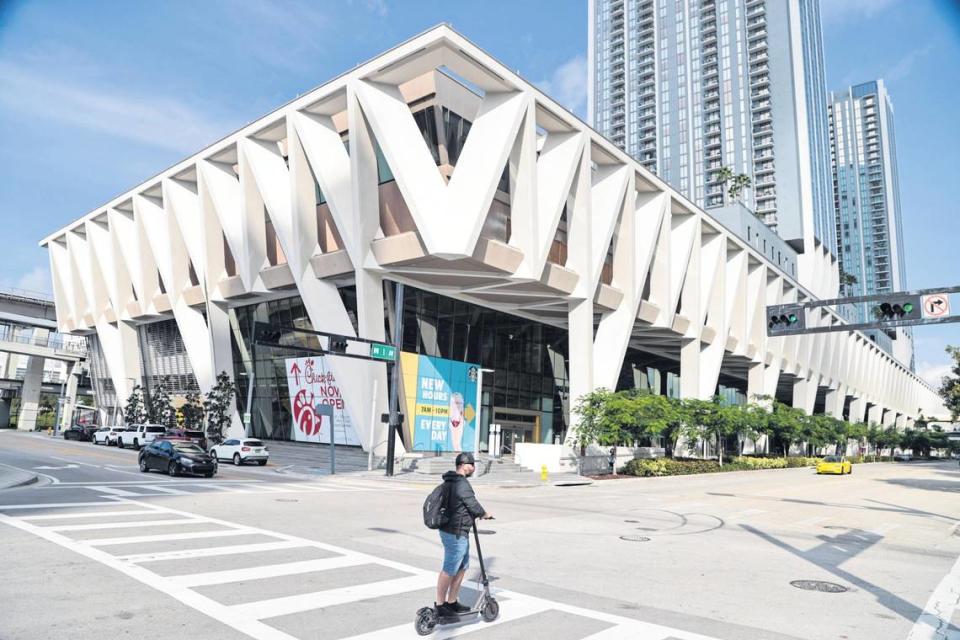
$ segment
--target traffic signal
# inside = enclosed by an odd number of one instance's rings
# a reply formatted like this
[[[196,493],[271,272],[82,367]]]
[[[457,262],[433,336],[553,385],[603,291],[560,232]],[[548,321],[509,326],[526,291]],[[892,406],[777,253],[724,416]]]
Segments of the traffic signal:
[[[891,296],[890,298],[874,302],[871,309],[871,312],[874,318],[879,321],[887,321],[920,319],[922,315],[920,296],[912,295],[908,296]]]
[[[768,307],[768,336],[780,335],[805,328],[805,317],[804,308],[800,305],[782,305],[778,306]]]
[[[346,353],[348,342],[348,338],[337,336],[329,336],[328,341],[327,351],[331,353]]]

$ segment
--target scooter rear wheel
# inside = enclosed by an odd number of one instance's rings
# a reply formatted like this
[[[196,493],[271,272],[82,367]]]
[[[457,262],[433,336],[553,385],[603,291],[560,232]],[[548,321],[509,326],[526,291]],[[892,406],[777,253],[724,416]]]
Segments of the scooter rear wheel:
[[[422,636],[430,635],[434,630],[438,622],[437,612],[432,607],[423,607],[417,611],[415,622],[415,628],[418,634]]]
[[[497,601],[491,598],[486,601],[481,611],[481,616],[485,622],[494,622],[499,616],[499,605]]]

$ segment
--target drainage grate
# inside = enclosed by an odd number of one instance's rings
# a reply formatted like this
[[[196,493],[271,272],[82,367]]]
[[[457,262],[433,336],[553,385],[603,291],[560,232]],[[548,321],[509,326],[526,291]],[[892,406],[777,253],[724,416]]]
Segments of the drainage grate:
[[[280,502],[299,502],[299,500],[294,498],[276,498],[275,501]]]
[[[624,520],[625,523],[638,523],[641,521],[636,520],[632,520],[628,519],[629,520]]]
[[[795,580],[790,582],[791,586],[804,590],[816,591],[828,593],[840,593],[847,592],[848,588],[838,584],[825,581],[811,580]]]
[[[642,536],[636,535],[625,535],[620,537],[621,540],[635,542],[645,542],[650,541],[650,538]]]

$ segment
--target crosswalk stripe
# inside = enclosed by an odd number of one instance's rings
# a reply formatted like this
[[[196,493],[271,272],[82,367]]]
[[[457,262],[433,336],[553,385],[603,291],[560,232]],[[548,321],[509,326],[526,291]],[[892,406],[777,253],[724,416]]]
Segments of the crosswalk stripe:
[[[243,528],[175,534],[161,534],[145,536],[102,538],[82,541],[85,544],[97,547],[141,543],[184,540],[217,537],[229,537],[243,535],[249,535],[253,531]]]
[[[112,501],[99,501],[95,502],[50,503],[14,504],[0,505],[0,511],[13,510],[36,509],[67,508],[79,508],[93,506],[116,506],[123,503]]]
[[[129,522],[111,522],[91,524],[52,526],[45,528],[51,531],[63,532],[70,531],[80,531],[121,528],[135,528],[155,526],[164,526],[203,523],[202,519],[178,518],[179,519],[153,520]]]
[[[99,511],[63,514],[25,515],[20,518],[27,520],[48,520],[71,519],[94,517],[102,517],[125,516],[155,514],[157,511],[146,509],[134,509],[136,510],[114,511]]]
[[[283,540],[275,542],[244,544],[246,545],[233,545],[163,552],[146,553],[117,556],[118,559],[137,564],[161,561],[207,557],[238,554],[263,552],[283,549],[300,548],[310,546],[299,542]]]
[[[355,566],[368,563],[366,559],[350,556],[337,557],[269,565],[240,569],[209,572],[177,576],[169,579],[183,586],[192,587],[203,586],[292,575],[303,573]]]
[[[258,620],[344,604],[361,600],[393,595],[436,586],[436,575],[419,574],[406,577],[295,595],[251,602],[232,606],[231,610],[241,619]]]
[[[146,489],[172,495],[194,495],[196,492],[170,488],[157,485],[145,485],[137,488]]]
[[[123,497],[142,497],[144,494],[129,491],[124,489],[120,489],[115,487],[97,486],[88,486],[87,488],[107,494]]]

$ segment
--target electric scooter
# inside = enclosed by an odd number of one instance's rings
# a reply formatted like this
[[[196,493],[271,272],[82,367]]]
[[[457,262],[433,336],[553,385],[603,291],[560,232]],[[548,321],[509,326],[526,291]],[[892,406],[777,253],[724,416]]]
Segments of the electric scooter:
[[[469,611],[448,615],[439,615],[435,607],[424,607],[418,610],[415,619],[415,629],[419,635],[424,636],[431,634],[438,625],[454,624],[478,615],[486,622],[494,622],[499,616],[499,604],[490,592],[488,579],[485,568],[477,526],[477,519],[474,519],[473,527],[478,558],[480,566],[482,587],[477,601]]]

